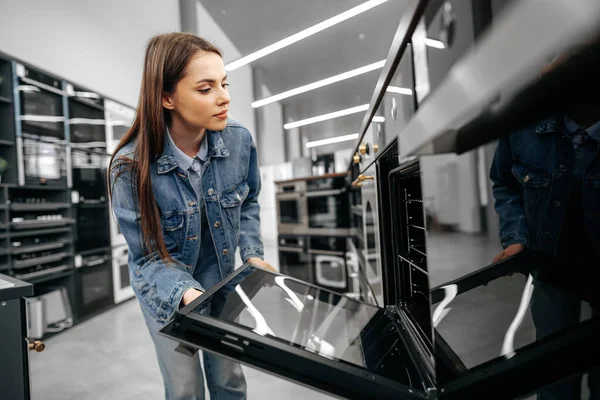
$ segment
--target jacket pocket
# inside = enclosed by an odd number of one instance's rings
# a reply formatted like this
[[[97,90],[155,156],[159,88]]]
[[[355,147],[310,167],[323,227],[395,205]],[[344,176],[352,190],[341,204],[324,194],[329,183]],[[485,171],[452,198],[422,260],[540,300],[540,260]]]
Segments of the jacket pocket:
[[[167,212],[161,212],[161,222],[163,229],[163,234],[167,248],[171,247],[175,244],[176,248],[179,249],[181,248],[181,242],[183,233],[184,217],[184,213],[180,211],[171,211]],[[174,243],[169,243],[171,239]]]
[[[516,164],[512,169],[513,174],[522,187],[527,188],[537,189],[541,189],[549,187],[551,182],[551,174],[548,172],[542,172],[538,170],[534,170],[526,165],[520,164]]]
[[[524,209],[530,224],[534,221],[533,215],[545,215],[551,194],[551,190],[552,176],[550,172],[546,172],[535,169],[523,164],[515,164],[512,169],[512,173],[520,184]]]
[[[246,181],[243,181],[232,189],[222,193],[220,197],[220,202],[223,212],[231,228],[238,230],[240,226],[240,216],[241,206],[247,197],[249,192],[249,187]]]

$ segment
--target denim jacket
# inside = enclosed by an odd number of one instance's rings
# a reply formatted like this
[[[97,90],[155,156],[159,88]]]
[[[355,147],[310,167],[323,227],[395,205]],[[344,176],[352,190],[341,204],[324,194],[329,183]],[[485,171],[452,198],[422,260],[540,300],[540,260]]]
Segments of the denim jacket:
[[[137,191],[132,186],[131,175],[124,160],[134,157],[135,143],[129,143],[117,153],[110,167],[110,180],[112,187],[112,208],[129,248],[129,265],[132,287],[141,304],[160,322],[168,321],[178,307],[184,292],[191,288],[204,290],[192,276],[200,250],[200,219],[199,200],[189,180],[189,172],[182,170],[172,154],[167,136],[163,154],[151,163],[151,177],[154,196],[159,209],[165,243],[168,251],[177,263],[167,265],[161,260],[156,251],[147,255],[142,239]],[[208,158],[202,178],[202,187],[208,221],[219,262],[220,273],[224,277],[234,270],[236,247],[240,247],[240,256],[244,261],[252,257],[263,258],[263,248],[259,233],[259,205],[257,201],[260,188],[260,175],[257,163],[257,151],[249,131],[238,123],[230,120],[224,131],[206,131],[208,142]]]
[[[557,245],[570,195],[570,190],[574,153],[570,149],[571,144],[563,136],[564,124],[555,119],[549,119],[521,130],[500,140],[495,155],[490,174],[493,184],[493,191],[496,209],[500,217],[500,236],[503,247],[518,243],[547,254],[555,254]],[[582,182],[582,194],[585,228],[598,256],[600,246],[600,161],[597,148],[595,157],[585,169]]]

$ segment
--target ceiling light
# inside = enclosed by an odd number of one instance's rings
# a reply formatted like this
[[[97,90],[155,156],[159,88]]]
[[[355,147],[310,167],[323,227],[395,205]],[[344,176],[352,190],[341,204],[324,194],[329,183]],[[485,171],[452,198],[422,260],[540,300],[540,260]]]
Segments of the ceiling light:
[[[377,62],[324,79],[293,89],[269,97],[258,101],[256,101],[251,104],[253,108],[258,108],[274,102],[316,89],[322,87],[372,71],[378,69],[383,68],[386,60],[382,60]]]
[[[358,139],[359,135],[359,133],[353,133],[355,134],[351,134],[334,137],[315,141],[307,142],[305,146],[308,148],[316,147],[336,143]]]
[[[385,118],[382,116],[374,116],[372,120],[372,122],[377,122],[381,123],[385,122]]]
[[[442,41],[434,39],[429,38],[425,38],[424,41],[425,45],[426,45],[433,48],[440,49],[445,49],[446,47],[444,43]]]
[[[346,109],[314,117],[285,124],[283,129],[291,129],[297,127],[315,123],[344,116],[361,112],[368,110],[370,104],[365,104],[363,105]]]
[[[232,71],[274,52],[324,30],[353,17],[369,10],[388,1],[389,0],[369,0],[362,4],[308,28],[302,31],[281,40],[264,48],[239,59],[225,66],[226,71]]]
[[[401,94],[406,95],[411,95],[413,94],[412,90],[408,88],[404,88],[393,86],[388,86],[386,90],[388,92]]]

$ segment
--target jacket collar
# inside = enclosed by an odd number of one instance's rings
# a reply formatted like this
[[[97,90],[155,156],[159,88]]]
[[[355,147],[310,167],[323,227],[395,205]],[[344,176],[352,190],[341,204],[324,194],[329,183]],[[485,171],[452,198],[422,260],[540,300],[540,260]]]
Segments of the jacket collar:
[[[162,174],[167,173],[179,167],[179,165],[173,153],[170,141],[165,133],[165,141],[162,155],[157,159],[158,171],[157,169],[158,174]],[[229,156],[229,152],[226,147],[220,131],[208,131],[207,129],[206,133],[208,141],[208,159],[215,157],[225,157]]]

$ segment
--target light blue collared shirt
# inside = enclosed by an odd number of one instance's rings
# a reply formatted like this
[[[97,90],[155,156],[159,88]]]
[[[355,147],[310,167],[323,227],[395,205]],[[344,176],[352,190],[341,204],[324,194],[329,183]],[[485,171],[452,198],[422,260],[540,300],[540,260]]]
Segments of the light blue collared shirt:
[[[208,158],[208,142],[206,132],[202,141],[198,152],[194,158],[190,157],[177,147],[173,140],[168,128],[167,129],[168,138],[173,150],[173,154],[176,160],[182,169],[187,171],[191,168],[201,176],[202,170],[202,165]]]

